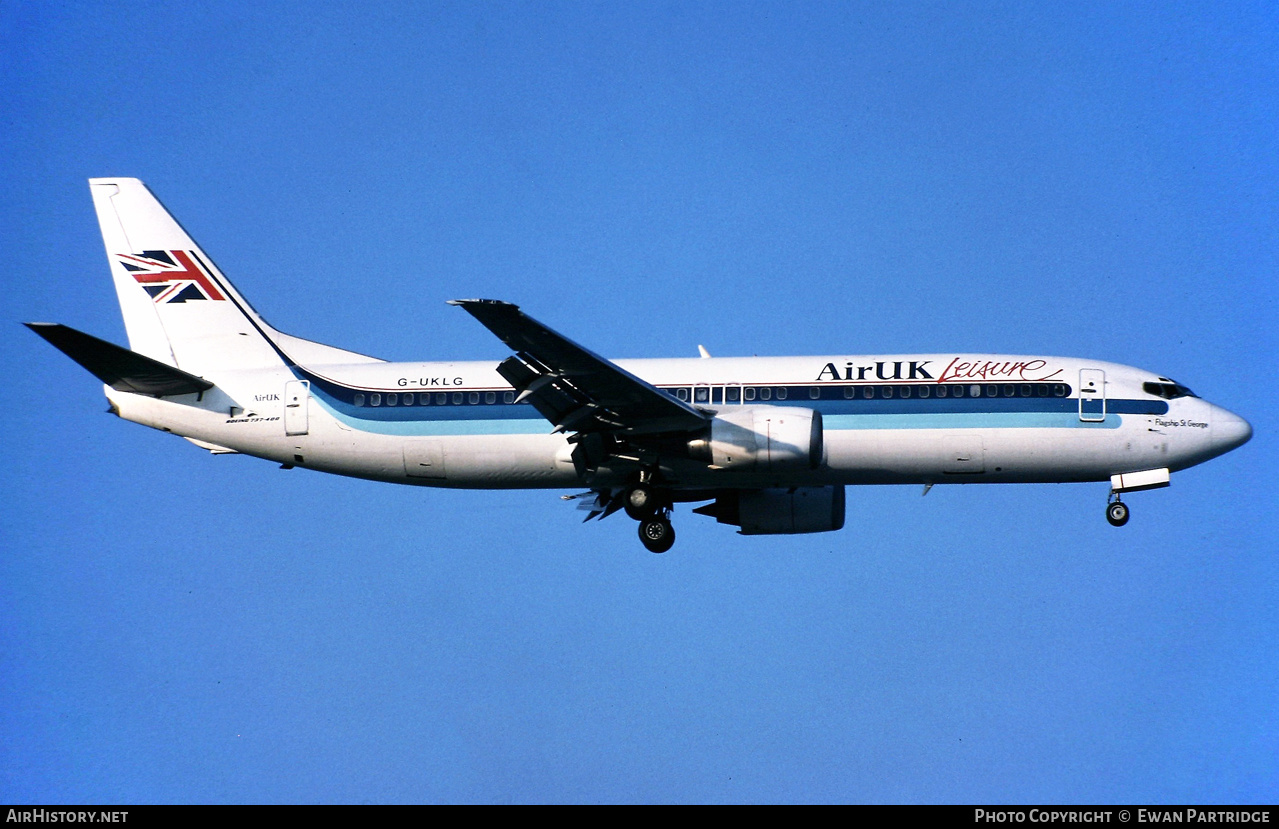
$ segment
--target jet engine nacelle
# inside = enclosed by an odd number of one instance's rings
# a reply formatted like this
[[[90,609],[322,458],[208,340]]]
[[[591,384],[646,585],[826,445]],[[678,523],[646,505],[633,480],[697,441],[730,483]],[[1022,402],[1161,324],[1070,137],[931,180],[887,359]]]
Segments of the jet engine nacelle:
[[[720,468],[762,472],[819,468],[823,463],[823,428],[821,412],[797,407],[753,406],[723,410],[712,419],[708,434],[688,443],[690,455]]]
[[[721,523],[738,525],[742,535],[771,534],[795,534],[834,531],[842,528],[845,521],[845,491],[843,486],[775,488],[734,492],[721,495],[714,503],[694,510],[697,513],[714,517]]]

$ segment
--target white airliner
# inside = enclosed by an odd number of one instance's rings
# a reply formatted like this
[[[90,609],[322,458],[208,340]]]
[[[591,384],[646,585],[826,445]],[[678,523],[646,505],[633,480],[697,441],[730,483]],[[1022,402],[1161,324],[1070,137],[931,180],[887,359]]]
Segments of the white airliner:
[[[104,382],[111,411],[125,419],[178,435],[213,453],[243,453],[298,467],[402,484],[464,488],[577,488],[587,520],[623,510],[639,522],[639,536],[649,551],[666,552],[675,540],[670,518],[675,503],[708,502],[693,511],[739,527],[743,535],[838,531],[844,524],[846,485],[976,483],[1110,482],[1106,519],[1118,527],[1130,517],[1120,493],[1165,487],[1176,472],[1234,449],[1252,437],[1249,423],[1168,378],[1123,365],[1074,358],[972,354],[719,358],[661,359],[609,361],[576,344],[503,301],[455,300],[514,352],[502,362],[391,363],[280,333],[265,322],[141,182],[127,177],[89,180],[129,341],[128,350],[62,325],[33,322],[28,326]]]

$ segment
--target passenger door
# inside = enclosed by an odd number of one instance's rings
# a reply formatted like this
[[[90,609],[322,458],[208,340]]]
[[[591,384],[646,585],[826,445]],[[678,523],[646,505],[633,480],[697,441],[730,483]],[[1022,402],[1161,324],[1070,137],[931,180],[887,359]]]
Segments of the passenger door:
[[[1097,369],[1081,369],[1079,373],[1079,420],[1086,422],[1101,422],[1105,420],[1106,414],[1105,371]]]

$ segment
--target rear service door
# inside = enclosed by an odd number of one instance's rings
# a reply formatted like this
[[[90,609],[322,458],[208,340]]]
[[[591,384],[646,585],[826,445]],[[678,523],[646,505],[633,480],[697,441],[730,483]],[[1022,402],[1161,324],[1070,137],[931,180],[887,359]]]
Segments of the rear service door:
[[[301,381],[295,380],[286,382],[285,395],[284,422],[286,435],[306,435],[308,430],[309,381]]]

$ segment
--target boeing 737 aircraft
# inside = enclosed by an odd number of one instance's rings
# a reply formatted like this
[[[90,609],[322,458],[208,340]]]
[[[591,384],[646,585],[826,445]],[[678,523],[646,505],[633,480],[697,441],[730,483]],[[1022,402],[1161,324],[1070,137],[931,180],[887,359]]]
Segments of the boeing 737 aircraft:
[[[29,327],[104,382],[112,414],[175,435],[214,453],[242,453],[297,467],[395,483],[456,488],[587,488],[577,498],[588,519],[624,511],[639,522],[640,540],[653,553],[669,550],[675,539],[670,517],[676,503],[706,502],[692,511],[740,528],[741,534],[790,534],[839,530],[844,525],[846,485],[884,484],[1021,483],[1110,481],[1106,518],[1117,527],[1129,521],[1122,493],[1168,486],[1171,474],[1237,448],[1252,437],[1249,423],[1168,378],[1127,366],[1076,358],[953,353],[902,355],[662,359],[608,361],[504,302],[481,299],[454,300],[514,352],[502,362],[392,363],[280,333],[262,319],[140,181],[129,178],[90,179],[90,187],[128,337],[128,350],[59,324],[29,323]]]

